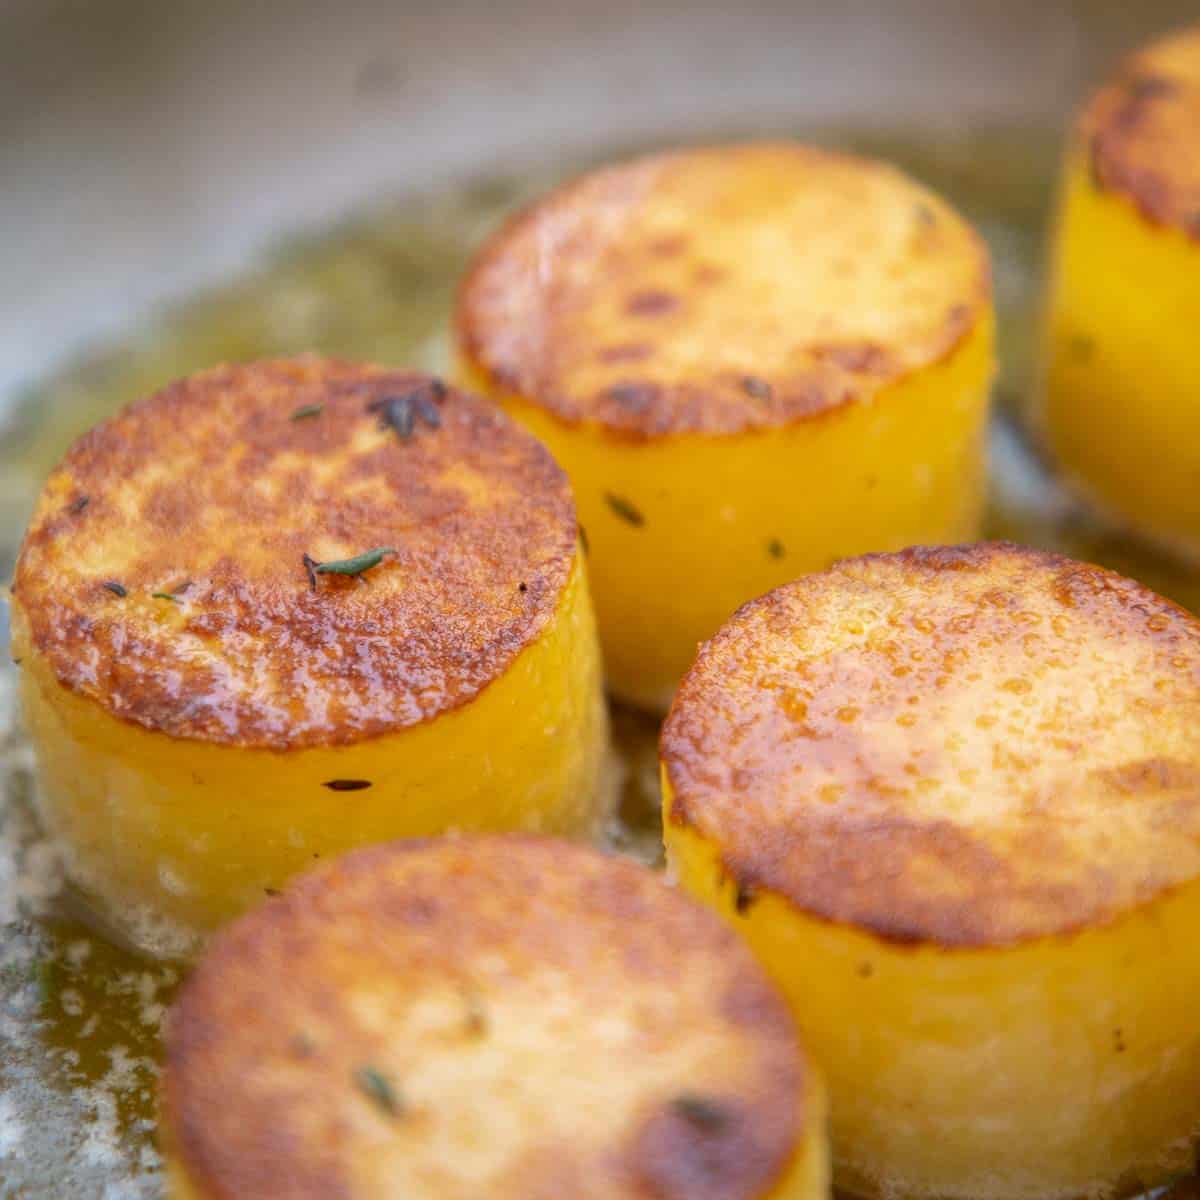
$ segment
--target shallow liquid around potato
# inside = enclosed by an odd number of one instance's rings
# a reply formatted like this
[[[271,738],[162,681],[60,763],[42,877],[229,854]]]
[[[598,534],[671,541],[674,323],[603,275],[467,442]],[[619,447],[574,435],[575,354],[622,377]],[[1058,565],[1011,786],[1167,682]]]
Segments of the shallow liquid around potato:
[[[561,169],[519,178],[489,178],[380,209],[339,228],[281,247],[243,280],[185,305],[123,341],[75,363],[9,404],[0,396],[0,579],[10,578],[17,545],[40,481],[73,437],[127,401],[212,363],[315,349],[344,356],[447,370],[446,318],[456,280],[477,243],[504,213],[576,169],[615,156],[609,152]],[[152,1114],[160,1022],[181,973],[117,949],[83,925],[60,884],[53,848],[40,841],[27,807],[32,781],[28,751],[13,725],[13,671],[5,654],[0,666],[0,1157],[0,1196],[140,1200],[162,1194]],[[988,238],[994,259],[1000,324],[1000,408],[1010,408],[1029,388],[1035,347],[1036,264],[1057,150],[1055,138],[1022,129],[929,139],[825,135],[819,140],[894,160],[948,197]],[[1002,419],[993,438],[994,479],[989,534],[1043,545],[1114,567],[1193,607],[1200,607],[1200,576],[1192,576],[1100,530],[1051,489]],[[625,772],[623,814],[609,834],[617,847],[651,863],[659,860],[656,727],[638,714],[618,710],[613,720]],[[7,641],[6,611],[0,606],[0,640]]]

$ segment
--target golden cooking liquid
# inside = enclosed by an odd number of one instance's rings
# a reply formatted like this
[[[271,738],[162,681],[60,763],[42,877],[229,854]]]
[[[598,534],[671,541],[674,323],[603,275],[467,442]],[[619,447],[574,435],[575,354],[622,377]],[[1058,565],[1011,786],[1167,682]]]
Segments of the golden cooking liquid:
[[[246,278],[189,302],[122,342],[90,355],[33,388],[0,423],[0,580],[10,578],[15,550],[41,480],[75,436],[117,408],[177,377],[217,362],[288,354],[308,350],[442,371],[448,369],[446,322],[456,281],[480,239],[510,210],[589,162],[576,162],[570,170],[482,180],[378,209],[340,227],[282,246]],[[53,849],[38,839],[27,802],[32,783],[27,747],[10,726],[14,673],[5,656],[0,665],[0,949],[0,1158],[5,1186],[70,1198],[101,1194],[109,1183],[122,1186],[121,1197],[156,1197],[162,1191],[153,1117],[160,1021],[181,975],[177,968],[137,957],[106,940],[58,887]],[[1014,410],[1034,374],[1037,261],[1057,149],[1055,136],[1020,129],[986,131],[944,140],[818,133],[816,140],[891,160],[945,195],[988,239],[996,272],[1001,412]],[[1200,607],[1200,578],[1102,531],[1049,487],[1003,420],[992,440],[993,477],[988,534],[1042,545],[1119,569],[1193,608]],[[619,708],[612,714],[624,778],[620,816],[607,835],[615,847],[651,863],[661,861],[655,720]],[[6,611],[0,605],[0,640],[7,639]],[[642,147],[617,147],[605,160]]]

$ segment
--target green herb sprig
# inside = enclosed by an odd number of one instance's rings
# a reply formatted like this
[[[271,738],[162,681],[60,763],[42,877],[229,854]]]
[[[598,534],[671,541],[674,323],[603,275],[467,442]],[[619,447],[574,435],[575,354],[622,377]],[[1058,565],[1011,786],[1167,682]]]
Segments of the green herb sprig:
[[[158,591],[151,593],[152,598],[163,599],[176,604],[181,604],[183,595],[192,585],[192,579],[186,579],[171,588],[170,590]]]
[[[377,1068],[371,1065],[364,1065],[355,1072],[355,1081],[362,1092],[379,1108],[389,1116],[394,1117],[400,1116],[403,1111],[403,1103],[395,1088],[385,1075]]]
[[[645,523],[645,518],[641,511],[631,502],[624,497],[610,492],[605,492],[605,499],[608,505],[617,517],[634,527],[641,528]]]
[[[349,558],[338,560],[317,561],[306,553],[301,557],[311,588],[314,592],[317,587],[317,575],[332,574],[356,577],[379,565],[386,555],[398,553],[394,547],[378,547]]]

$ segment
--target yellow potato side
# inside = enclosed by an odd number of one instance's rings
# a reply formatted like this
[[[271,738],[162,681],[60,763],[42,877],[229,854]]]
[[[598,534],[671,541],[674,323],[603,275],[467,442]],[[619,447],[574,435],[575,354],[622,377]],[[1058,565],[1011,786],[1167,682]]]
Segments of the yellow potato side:
[[[557,189],[504,226],[482,247],[460,288],[453,324],[460,371],[472,389],[496,401],[543,440],[572,479],[579,517],[590,541],[594,593],[609,685],[617,696],[649,708],[664,708],[698,647],[739,605],[768,589],[851,554],[978,536],[992,340],[992,292],[987,250],[975,231],[937,195],[886,164],[786,142],[748,142],[653,154],[592,172]]]
[[[651,709],[664,709],[698,648],[740,604],[800,575],[823,569],[834,559],[867,551],[897,549],[916,542],[960,542],[977,537],[982,508],[985,461],[984,437],[992,369],[993,328],[989,317],[945,359],[877,392],[873,397],[789,426],[731,435],[682,434],[631,442],[592,423],[568,425],[539,406],[493,388],[477,373],[464,367],[468,387],[497,400],[549,448],[571,479],[579,515],[590,548],[589,569],[609,685],[621,697]]]
[[[125,722],[60,686],[26,638],[16,605],[14,656],[22,659],[22,695],[26,719],[39,758],[41,813],[49,829],[69,849],[71,874],[121,937],[159,953],[189,952],[199,936],[253,905],[297,872],[351,847],[402,836],[437,834],[449,828],[477,830],[527,829],[560,834],[589,835],[609,811],[603,777],[608,737],[593,616],[584,571],[578,557],[554,617],[535,642],[470,703],[423,724],[347,746],[278,752],[178,739]],[[324,785],[337,781],[367,781],[369,788],[342,791]]]
[[[833,1172],[839,1189],[862,1196],[940,1196],[976,1200],[1131,1195],[1191,1171],[1200,1134],[1200,1039],[1196,1038],[1200,962],[1193,950],[1200,923],[1200,886],[1189,885],[1108,926],[1007,948],[949,950],[889,943],[847,926],[819,921],[766,892],[739,912],[734,888],[724,879],[713,844],[666,817],[668,858],[685,889],[710,905],[744,936],[789,999],[804,1038],[830,1087]],[[1162,966],[1171,961],[1171,986],[1163,986]]]
[[[1200,361],[1195,335],[1200,326],[1200,241],[1179,229],[1149,221],[1127,196],[1095,187],[1084,149],[1078,148],[1067,164],[1057,229],[1049,307],[1045,387],[1033,415],[1033,425],[1045,447],[1075,487],[1121,523],[1189,555],[1200,554]]]

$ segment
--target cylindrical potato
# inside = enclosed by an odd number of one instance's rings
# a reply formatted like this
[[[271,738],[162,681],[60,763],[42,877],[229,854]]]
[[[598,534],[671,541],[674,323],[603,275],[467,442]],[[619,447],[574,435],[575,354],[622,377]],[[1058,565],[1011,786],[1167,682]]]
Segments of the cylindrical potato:
[[[41,815],[67,851],[70,875],[118,933],[145,949],[176,953],[316,860],[359,844],[450,829],[529,829],[585,835],[605,816],[600,776],[607,738],[598,646],[568,481],[545,450],[494,408],[418,374],[310,358],[207,371],[134,405],[82,438],[48,479],[24,542],[14,584],[14,632],[27,723],[39,758]]]
[[[335,1197],[351,1200],[823,1200],[828,1194],[822,1091],[801,1050],[786,1005],[743,945],[710,914],[643,867],[578,846],[513,834],[394,844],[359,851],[307,877],[218,936],[168,1016],[161,1126],[175,1200]]]
[[[1164,40],[1135,55],[1085,106],[1068,146],[1052,258],[1044,387],[1034,399],[1033,428],[1068,483],[1118,523],[1191,558],[1200,556],[1200,364],[1194,339],[1200,326],[1200,27]]]
[[[1007,544],[911,551],[848,561],[750,603],[707,645],[681,687],[662,737],[667,846],[679,879],[740,929],[789,996],[803,1035],[830,1086],[835,1183],[855,1195],[1007,1200],[1113,1196],[1148,1189],[1190,1169],[1200,1125],[1200,621],[1135,583],[1093,566]]]
[[[750,144],[684,151],[643,158],[588,175],[545,198],[493,236],[459,291],[455,329],[462,374],[543,439],[572,478],[585,531],[608,682],[619,697],[663,709],[698,647],[746,599],[847,554],[977,536],[980,513],[984,428],[992,366],[992,311],[988,260],[982,241],[943,200],[886,165],[791,144]]]

